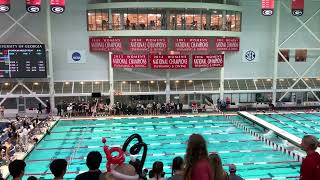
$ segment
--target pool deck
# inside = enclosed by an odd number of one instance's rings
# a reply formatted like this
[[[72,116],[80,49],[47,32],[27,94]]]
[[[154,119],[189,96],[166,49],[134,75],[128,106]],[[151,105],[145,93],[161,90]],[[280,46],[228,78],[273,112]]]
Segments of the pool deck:
[[[14,155],[15,159],[24,160],[28,155],[42,139],[45,137],[47,128],[43,128],[42,127],[41,132],[45,132],[38,135],[35,135],[35,137],[39,139],[39,140],[37,144],[33,144],[29,143],[28,145],[27,152],[16,152]],[[0,167],[0,171],[2,174],[4,179],[6,179],[8,178],[10,174],[9,173],[8,166],[6,165]],[[49,126],[48,130],[50,131],[55,125],[58,122],[59,118],[60,117],[56,117],[54,118],[55,120],[53,121],[49,121]]]

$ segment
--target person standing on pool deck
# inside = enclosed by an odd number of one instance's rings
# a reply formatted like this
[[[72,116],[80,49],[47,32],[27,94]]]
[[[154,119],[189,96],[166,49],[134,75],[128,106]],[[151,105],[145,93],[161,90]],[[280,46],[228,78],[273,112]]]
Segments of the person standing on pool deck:
[[[209,162],[206,142],[202,136],[198,134],[193,134],[189,137],[185,158],[185,162],[186,166],[185,169],[184,180],[213,180],[213,173]]]
[[[99,176],[100,176],[102,172],[99,170],[101,162],[102,162],[102,155],[97,151],[92,151],[87,155],[86,164],[89,169],[90,170],[86,172],[78,175],[75,179],[76,180],[99,180]]]
[[[311,135],[307,135],[303,137],[301,145],[301,149],[305,151],[307,154],[307,155],[303,161],[301,166],[300,173],[300,180],[319,180],[320,178],[320,157],[319,153],[315,151],[317,148],[319,142],[318,141],[316,137]]]

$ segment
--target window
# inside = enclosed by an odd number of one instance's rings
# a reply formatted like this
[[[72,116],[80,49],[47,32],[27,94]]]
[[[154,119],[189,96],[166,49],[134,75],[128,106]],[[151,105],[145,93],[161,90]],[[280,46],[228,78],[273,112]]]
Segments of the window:
[[[302,49],[300,50],[296,50],[295,59],[296,62],[306,62],[307,54],[307,50],[306,49]]]
[[[226,18],[226,30],[229,31],[236,31],[236,12],[234,11],[227,11]]]
[[[240,32],[241,32],[241,12],[236,12],[236,18],[235,31]]]
[[[87,10],[87,27],[88,31],[96,31],[119,30],[190,30],[223,30],[223,14],[226,14],[225,30],[228,31],[232,31],[241,32],[241,12],[233,11],[226,11],[218,10],[196,9],[180,9],[142,8],[125,8],[121,9],[105,9]],[[108,14],[110,10],[112,14]]]
[[[285,58],[288,62],[289,60],[289,52],[291,51],[287,50],[280,50],[280,52],[278,54],[278,62],[285,62]],[[283,56],[283,57],[279,54],[281,53]]]
[[[87,16],[88,28],[87,26],[88,31],[94,31],[96,30],[95,15],[95,10],[90,10],[92,11],[87,11]]]
[[[90,31],[98,31],[107,30],[108,22],[108,15],[107,10],[89,10],[91,11],[87,11],[87,19],[88,25],[87,29]]]
[[[211,24],[210,29],[213,30],[221,30],[222,28],[222,12],[220,11],[212,11],[211,20]]]

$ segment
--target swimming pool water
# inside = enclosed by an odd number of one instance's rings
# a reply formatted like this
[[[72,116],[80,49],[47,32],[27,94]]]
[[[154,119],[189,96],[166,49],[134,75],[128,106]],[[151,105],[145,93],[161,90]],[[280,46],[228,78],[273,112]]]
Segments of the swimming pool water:
[[[289,114],[279,114],[259,115],[255,115],[258,117],[268,122],[273,124],[286,131],[301,138],[305,135],[312,134],[310,135],[314,135],[319,138],[320,138],[320,114],[318,113],[291,113]]]
[[[179,156],[183,157],[186,150],[186,142],[189,136],[193,133],[198,133],[203,135],[208,142],[208,152],[218,152],[222,159],[225,168],[227,171],[227,165],[232,163],[237,165],[237,173],[246,179],[257,178],[269,178],[280,179],[287,176],[298,177],[301,164],[287,155],[274,150],[270,147],[244,131],[235,127],[232,122],[226,119],[222,116],[209,116],[206,117],[155,118],[118,119],[110,120],[77,120],[59,121],[52,131],[51,135],[46,136],[29,155],[26,159],[27,166],[25,171],[26,175],[33,175],[39,178],[48,179],[53,179],[48,166],[51,160],[57,158],[65,158],[69,161],[68,171],[64,178],[74,179],[77,174],[87,170],[85,163],[85,157],[91,151],[100,151],[104,157],[101,141],[102,137],[107,137],[107,146],[121,146],[124,142],[131,134],[138,133],[148,145],[148,154],[144,168],[150,169],[154,161],[163,161],[165,168],[166,176],[169,177],[171,173],[170,166],[174,157]],[[104,158],[100,169],[106,170]]]

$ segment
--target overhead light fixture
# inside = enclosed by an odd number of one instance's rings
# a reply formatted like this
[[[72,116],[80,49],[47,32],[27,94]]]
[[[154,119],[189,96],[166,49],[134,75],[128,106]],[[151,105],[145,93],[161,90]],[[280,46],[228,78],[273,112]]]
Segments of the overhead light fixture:
[[[81,85],[85,84],[83,83],[85,82],[80,82]]]
[[[123,81],[122,84],[126,84],[126,81]]]
[[[187,82],[191,83],[194,81],[190,80]]]
[[[39,85],[39,83],[37,82],[32,83],[35,85]]]
[[[295,81],[298,79],[295,78],[291,80]]]
[[[140,84],[140,81],[136,81],[137,84]]]
[[[279,79],[280,81],[284,81],[284,79]]]
[[[65,82],[66,86],[67,85],[71,84],[69,82]]]
[[[179,83],[179,80],[176,80],[175,83]]]
[[[153,82],[155,81],[150,81],[151,84],[155,83]]]
[[[164,81],[164,83],[167,83],[167,81]]]
[[[272,81],[270,80],[272,79],[267,79],[268,82]]]
[[[5,86],[8,86],[10,84],[8,83],[4,83]]]
[[[306,81],[307,81],[310,79],[308,78],[303,79]]]
[[[95,84],[100,84],[100,82],[96,81]]]

